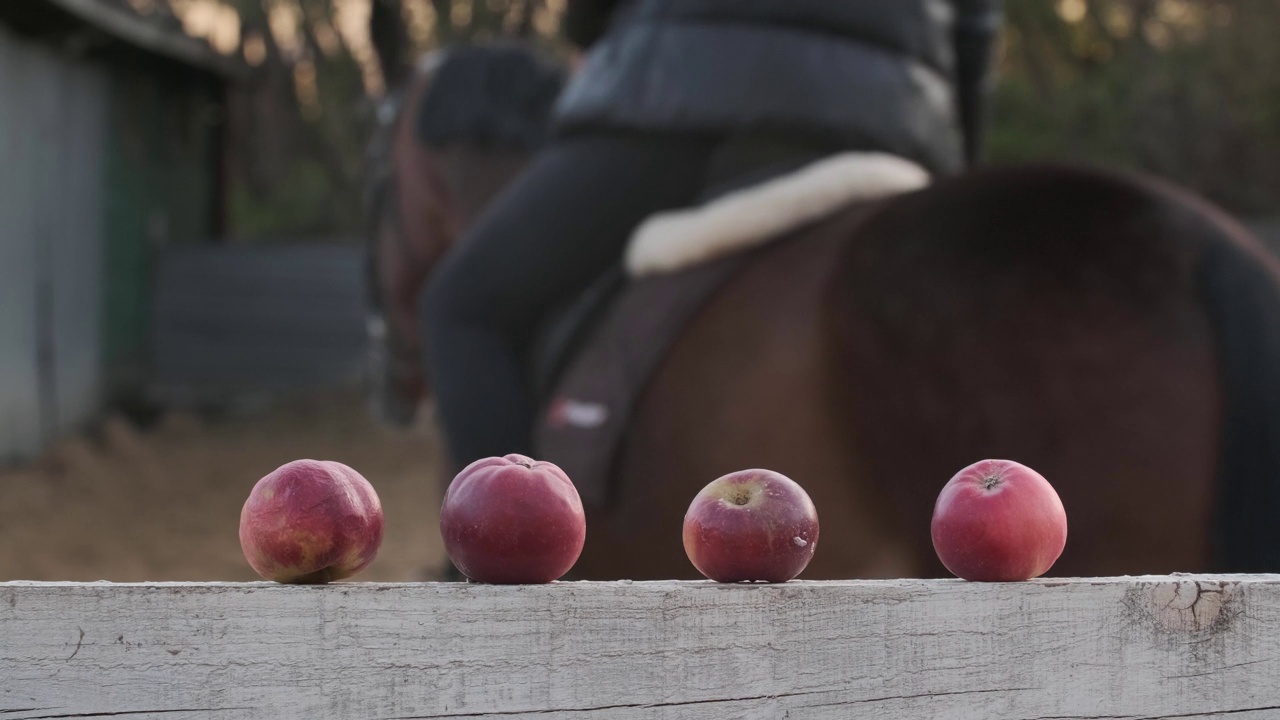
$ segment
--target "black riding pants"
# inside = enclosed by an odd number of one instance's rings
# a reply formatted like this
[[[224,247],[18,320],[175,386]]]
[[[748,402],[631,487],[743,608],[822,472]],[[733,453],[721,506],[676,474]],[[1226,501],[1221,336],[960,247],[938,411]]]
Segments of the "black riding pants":
[[[531,430],[536,408],[528,372],[528,356],[536,328],[551,308],[579,293],[620,258],[635,227],[653,212],[690,205],[701,189],[715,141],[711,136],[595,133],[558,139],[540,153],[531,164],[490,206],[447,257],[429,286],[426,302],[428,359],[437,396],[437,406],[453,459],[459,467],[486,456],[531,452]]]

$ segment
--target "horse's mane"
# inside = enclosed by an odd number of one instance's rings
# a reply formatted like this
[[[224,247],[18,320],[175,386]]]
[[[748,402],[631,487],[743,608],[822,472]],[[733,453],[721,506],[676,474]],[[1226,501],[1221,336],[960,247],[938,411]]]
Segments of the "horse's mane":
[[[417,136],[424,143],[437,148],[452,144],[463,143],[485,148],[530,151],[542,144],[547,136],[551,109],[565,82],[565,71],[560,67],[545,59],[531,46],[511,42],[483,45],[454,47],[445,51],[420,107],[415,122]]]

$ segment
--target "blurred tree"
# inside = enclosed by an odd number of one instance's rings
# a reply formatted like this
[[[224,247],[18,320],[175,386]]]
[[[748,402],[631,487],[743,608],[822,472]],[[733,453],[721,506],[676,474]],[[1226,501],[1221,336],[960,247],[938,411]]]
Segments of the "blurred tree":
[[[253,242],[324,237],[355,237],[361,226],[361,156],[371,123],[372,100],[406,81],[418,54],[448,44],[508,36],[535,37],[550,40],[564,0],[101,0],[126,5],[165,22],[187,21],[188,30],[208,36],[222,29],[200,19],[214,16],[212,8],[231,8],[238,22],[229,51],[239,54],[253,69],[250,81],[236,90],[231,115],[231,225],[236,239]]]
[[[366,134],[368,114],[363,102],[369,91],[367,45],[342,32],[337,11],[344,3],[340,0],[229,0],[241,18],[241,54],[255,69],[251,81],[237,91],[232,114],[232,225],[238,237],[276,240],[321,235],[350,235],[359,227],[361,138]]]
[[[370,40],[376,53],[384,84],[389,87],[397,87],[406,82],[410,74],[413,60],[414,50],[407,26],[405,11],[401,0],[371,0],[371,8],[369,26]]]
[[[989,149],[994,162],[1063,159],[1142,169],[1164,175],[1203,193],[1236,212],[1280,214],[1280,45],[1273,36],[1280,25],[1280,3],[1275,0],[1006,0],[1007,22]],[[360,161],[371,118],[371,99],[405,81],[418,54],[448,44],[518,35],[550,43],[566,0],[102,0],[127,4],[143,12],[173,13],[188,23],[209,4],[235,8],[239,22],[229,47],[255,68],[252,82],[240,91],[232,116],[234,145],[232,227],[243,240],[357,235],[360,225]]]
[[[1006,162],[1040,158],[1068,159],[1142,169],[1162,175],[1195,189],[1238,213],[1280,213],[1280,46],[1275,41],[1275,29],[1280,27],[1280,3],[1268,0],[1012,0],[1007,3],[1008,20],[990,149],[993,160]]]

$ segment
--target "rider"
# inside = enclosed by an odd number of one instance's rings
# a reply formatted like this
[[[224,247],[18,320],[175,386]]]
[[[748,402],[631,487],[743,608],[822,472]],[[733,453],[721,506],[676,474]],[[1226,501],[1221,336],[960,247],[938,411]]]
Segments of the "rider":
[[[734,133],[757,130],[818,140],[833,150],[883,151],[905,157],[940,175],[958,172],[978,154],[982,107],[999,13],[996,0],[569,0],[564,32],[571,41],[590,52],[556,108],[554,139],[477,221],[432,280],[427,301],[429,352],[441,418],[454,462],[461,466],[485,456],[529,452],[535,404],[526,360],[536,327],[550,308],[577,295],[619,259],[634,228],[654,212],[692,205],[701,193],[712,154]]]

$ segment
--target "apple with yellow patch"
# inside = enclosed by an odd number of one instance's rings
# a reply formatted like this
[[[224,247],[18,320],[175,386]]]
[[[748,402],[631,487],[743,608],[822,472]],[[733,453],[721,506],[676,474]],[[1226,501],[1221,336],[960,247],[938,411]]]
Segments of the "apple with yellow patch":
[[[379,499],[371,484],[355,470],[339,462],[303,459],[287,463],[258,481],[242,509],[239,536],[243,552],[251,567],[263,578],[283,583],[316,584],[348,578],[363,570],[374,560],[382,542],[384,517]]]

